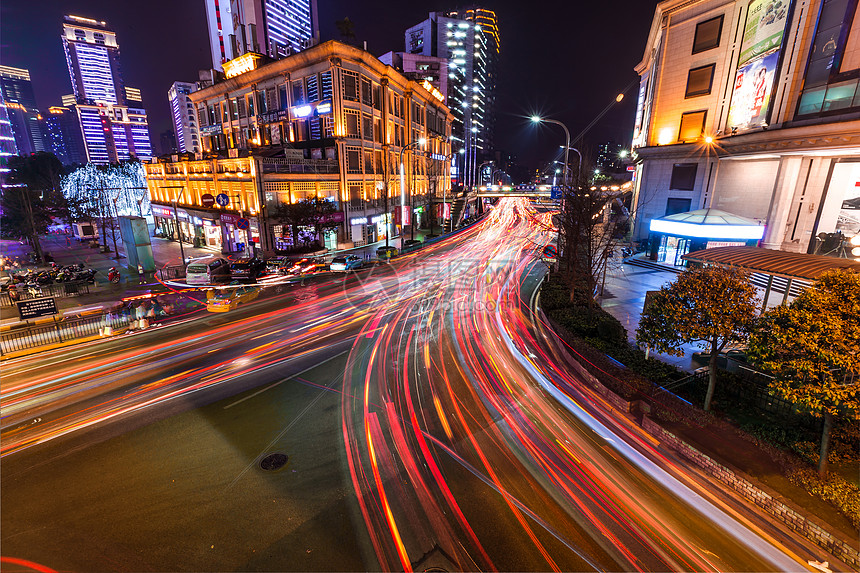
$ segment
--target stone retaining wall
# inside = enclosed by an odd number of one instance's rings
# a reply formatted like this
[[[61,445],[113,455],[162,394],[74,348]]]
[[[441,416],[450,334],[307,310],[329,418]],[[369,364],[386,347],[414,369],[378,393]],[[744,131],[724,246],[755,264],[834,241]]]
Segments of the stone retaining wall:
[[[646,416],[643,419],[642,427],[649,433],[690,461],[698,466],[751,501],[791,529],[797,532],[854,568],[860,570],[860,553],[844,541],[838,538],[807,518],[740,476],[730,469],[716,462],[708,456],[697,450]]]

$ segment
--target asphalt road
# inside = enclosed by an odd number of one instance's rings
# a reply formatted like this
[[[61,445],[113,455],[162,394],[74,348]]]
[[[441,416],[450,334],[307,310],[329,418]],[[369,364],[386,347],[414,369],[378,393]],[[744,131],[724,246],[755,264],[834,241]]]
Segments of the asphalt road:
[[[360,570],[645,571],[798,571],[818,553],[659,450],[654,441],[578,381],[567,352],[546,328],[533,300],[546,267],[534,253],[554,238],[547,213],[535,213],[524,200],[505,200],[481,224],[453,238],[361,273],[301,286],[226,314],[197,317],[164,328],[6,362],[0,383],[2,479],[0,490],[0,547],[4,558],[29,561],[57,571],[356,571]],[[3,570],[29,570],[6,560]]]

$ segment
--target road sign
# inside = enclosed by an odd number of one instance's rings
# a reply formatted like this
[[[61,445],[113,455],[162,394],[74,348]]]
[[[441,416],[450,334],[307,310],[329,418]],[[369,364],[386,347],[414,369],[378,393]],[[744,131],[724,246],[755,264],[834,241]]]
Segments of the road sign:
[[[555,245],[547,245],[543,250],[544,257],[545,256],[549,258],[556,258],[558,253],[557,254],[557,249]]]
[[[207,208],[211,207],[215,204],[216,200],[213,195],[207,193],[202,195],[201,196],[201,202],[203,206]]]
[[[241,230],[248,230],[250,227],[250,223],[248,219],[244,218],[241,218],[236,221],[236,227]]]
[[[51,297],[40,298],[17,302],[17,307],[19,314],[20,320],[25,320],[58,314],[55,298]]]
[[[551,193],[550,198],[553,199],[562,199],[563,197],[563,192],[561,187],[557,186],[553,186],[551,189]]]
[[[228,206],[230,202],[229,196],[223,193],[219,193],[215,199],[216,202],[219,206],[224,207]]]

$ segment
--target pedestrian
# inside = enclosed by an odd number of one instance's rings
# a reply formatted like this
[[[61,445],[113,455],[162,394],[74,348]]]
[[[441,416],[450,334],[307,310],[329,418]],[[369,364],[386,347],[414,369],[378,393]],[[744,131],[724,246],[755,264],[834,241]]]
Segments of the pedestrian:
[[[67,233],[66,238],[65,236],[66,240],[67,247],[70,247],[71,245],[71,240],[68,234]]]
[[[141,263],[139,263],[138,266],[139,284],[145,284],[145,274],[144,269]]]

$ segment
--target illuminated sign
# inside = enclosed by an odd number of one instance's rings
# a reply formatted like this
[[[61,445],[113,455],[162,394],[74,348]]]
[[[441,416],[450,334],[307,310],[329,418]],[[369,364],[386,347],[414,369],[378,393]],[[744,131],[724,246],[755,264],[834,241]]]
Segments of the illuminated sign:
[[[207,135],[220,134],[223,127],[219,124],[214,124],[216,125],[202,126],[198,129],[202,135]]]
[[[304,104],[299,106],[295,106],[290,109],[290,113],[293,118],[298,119],[306,118],[312,116],[317,117],[317,116],[331,113],[332,109],[332,104],[330,100],[324,100],[314,104]]]
[[[232,78],[251,71],[257,68],[260,62],[264,57],[260,54],[249,52],[222,64],[226,79]]]
[[[445,96],[427,80],[423,80],[422,87],[428,91],[435,98],[440,102],[444,102]]]
[[[766,227],[757,225],[717,225],[688,223],[677,221],[653,219],[650,224],[650,231],[659,233],[663,233],[675,236],[702,238],[739,239],[752,240],[762,239]]]
[[[288,112],[285,110],[275,110],[262,114],[256,115],[258,123],[262,123],[275,122],[283,120],[288,118]]]
[[[782,45],[791,7],[791,0],[752,0],[748,6],[746,20],[728,118],[727,128],[744,130],[758,127],[765,123],[770,107],[770,102]]]

